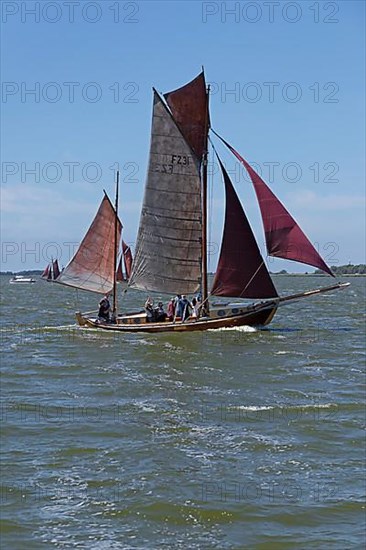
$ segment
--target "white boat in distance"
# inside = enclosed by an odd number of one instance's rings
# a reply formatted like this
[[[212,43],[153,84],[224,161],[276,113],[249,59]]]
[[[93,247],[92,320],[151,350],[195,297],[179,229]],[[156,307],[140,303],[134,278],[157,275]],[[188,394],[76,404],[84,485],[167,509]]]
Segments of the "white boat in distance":
[[[25,276],[21,275],[16,275],[10,279],[9,282],[11,284],[25,284],[36,283],[36,280],[30,277]]]

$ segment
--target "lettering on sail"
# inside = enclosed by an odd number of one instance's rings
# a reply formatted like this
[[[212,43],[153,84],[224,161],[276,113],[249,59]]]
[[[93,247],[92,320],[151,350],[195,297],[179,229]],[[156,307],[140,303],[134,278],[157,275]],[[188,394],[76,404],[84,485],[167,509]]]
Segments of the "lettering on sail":
[[[185,166],[189,165],[190,157],[188,156],[176,155],[172,155],[171,158],[171,163],[174,164]]]
[[[153,171],[156,172],[168,174],[173,174],[173,166],[172,164],[156,163],[153,166]]]
[[[152,167],[152,171],[170,175],[184,173],[184,168],[189,167],[191,163],[190,156],[171,154],[173,155],[164,155],[165,159],[164,158],[165,162],[158,162],[154,163]]]

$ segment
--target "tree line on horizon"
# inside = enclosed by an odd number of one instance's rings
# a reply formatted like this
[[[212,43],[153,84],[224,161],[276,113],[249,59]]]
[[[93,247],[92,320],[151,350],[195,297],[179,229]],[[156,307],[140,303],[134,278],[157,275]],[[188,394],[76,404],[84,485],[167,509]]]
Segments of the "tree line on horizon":
[[[366,264],[350,264],[346,265],[336,266],[331,266],[332,272],[336,275],[348,275],[346,274],[355,275],[366,275]],[[1,271],[0,274],[5,275],[12,276],[17,274],[22,275],[36,276],[42,274],[42,270],[23,270],[18,272],[6,271]],[[276,272],[271,272],[271,274],[279,275],[284,274],[292,274],[284,270]],[[306,273],[304,274],[314,275],[312,274],[319,275],[324,273],[320,270],[315,271],[310,273]],[[210,273],[210,275],[214,275],[214,273]]]
[[[358,265],[351,264],[347,264],[349,265],[335,266],[331,266],[331,269],[334,274],[344,275],[349,274],[356,274],[365,275],[366,273],[366,264],[356,264]],[[322,272],[321,270],[317,270],[316,269],[315,274],[321,274]]]

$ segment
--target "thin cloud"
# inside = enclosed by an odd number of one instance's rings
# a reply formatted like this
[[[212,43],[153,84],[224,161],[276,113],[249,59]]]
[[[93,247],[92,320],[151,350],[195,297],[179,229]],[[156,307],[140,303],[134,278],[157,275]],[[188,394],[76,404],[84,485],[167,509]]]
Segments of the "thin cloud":
[[[365,197],[361,195],[341,195],[321,196],[311,191],[305,190],[307,191],[302,190],[289,194],[285,205],[291,204],[295,207],[299,207],[319,211],[333,211],[357,208],[365,208]]]

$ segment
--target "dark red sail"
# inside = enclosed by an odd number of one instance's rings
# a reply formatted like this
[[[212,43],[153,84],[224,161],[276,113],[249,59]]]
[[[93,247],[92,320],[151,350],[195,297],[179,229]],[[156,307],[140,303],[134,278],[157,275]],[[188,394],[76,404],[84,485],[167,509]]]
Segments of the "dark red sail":
[[[222,138],[216,134],[244,166],[248,172],[253,183],[260,207],[264,228],[266,241],[267,251],[269,255],[295,261],[316,267],[333,276],[334,275],[296,222],[283,205],[261,178],[237,151]]]
[[[58,263],[58,259],[54,260],[52,265],[53,267],[53,279],[55,280],[60,275],[60,271]]]
[[[171,92],[163,94],[172,112],[174,119],[187,142],[198,158],[201,159],[206,147],[208,127],[208,102],[204,71],[193,80],[184,86]]]
[[[260,252],[248,221],[228,175],[219,158],[220,164],[224,179],[226,196],[226,207],[224,231],[219,261],[212,288],[211,294],[219,296],[251,298],[268,298],[277,297],[278,295]]]
[[[121,257],[118,266],[116,274],[117,280],[118,282],[127,281],[130,277],[132,266],[132,259],[133,261],[131,250],[129,246],[122,240],[122,247],[123,261],[125,269],[125,275],[123,274],[122,265],[122,255]]]
[[[133,259],[131,250],[129,246],[122,240],[122,251],[123,253],[125,270],[127,279],[129,280],[132,269],[132,263]]]
[[[116,280],[119,282],[125,281],[125,278],[123,274],[122,265],[122,256],[119,261],[117,270],[116,275]]]
[[[50,278],[49,277],[50,271],[50,265],[48,264],[44,270],[41,276],[41,278],[46,279]]]

